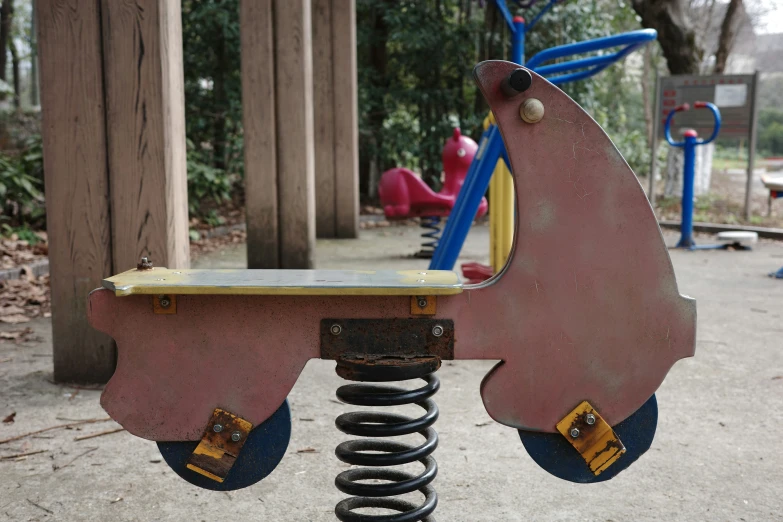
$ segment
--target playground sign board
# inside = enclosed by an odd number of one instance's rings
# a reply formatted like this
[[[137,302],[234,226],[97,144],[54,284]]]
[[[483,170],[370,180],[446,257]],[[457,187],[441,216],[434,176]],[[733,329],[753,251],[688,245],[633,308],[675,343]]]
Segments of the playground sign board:
[[[696,101],[711,102],[717,106],[721,114],[722,124],[717,140],[738,139],[748,138],[748,162],[744,212],[746,219],[750,219],[750,197],[753,180],[753,167],[755,159],[758,73],[750,74],[708,75],[702,76],[690,75],[660,76],[657,83],[655,113],[653,120],[654,130],[651,149],[656,151],[659,139],[664,138],[664,126],[668,114],[678,106],[687,103],[692,106]],[[708,111],[691,110],[681,112],[674,120],[671,126],[671,135],[677,141],[685,129],[695,129],[700,137],[706,137],[711,133],[713,126],[712,117]],[[657,166],[656,155],[652,154],[650,183],[648,194],[652,205],[655,201],[654,183],[657,176]]]
[[[658,99],[658,138],[663,137],[665,119],[674,108],[685,103],[692,105],[697,101],[713,102],[720,110],[722,121],[721,131],[717,139],[750,138],[752,115],[756,88],[755,75],[751,75],[669,76],[659,78]],[[672,134],[677,140],[683,129],[694,129],[702,136],[706,136],[712,131],[713,123],[711,114],[707,111],[687,111],[678,115],[672,125]]]

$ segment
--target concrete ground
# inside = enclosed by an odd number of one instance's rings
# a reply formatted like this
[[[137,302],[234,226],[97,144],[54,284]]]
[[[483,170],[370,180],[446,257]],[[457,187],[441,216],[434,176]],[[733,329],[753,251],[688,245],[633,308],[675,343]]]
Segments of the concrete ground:
[[[681,292],[697,298],[699,315],[696,358],[677,363],[658,392],[660,420],[653,448],[632,467],[608,483],[585,486],[559,481],[537,467],[525,452],[515,431],[489,420],[479,397],[479,382],[495,362],[447,362],[438,373],[443,384],[436,399],[442,413],[436,427],[441,437],[436,456],[440,470],[435,485],[441,498],[436,517],[442,521],[754,521],[783,520],[783,281],[769,279],[765,274],[783,265],[783,244],[767,242],[750,252],[671,252]],[[286,457],[271,476],[251,488],[226,494],[198,490],[178,478],[160,458],[154,443],[120,432],[78,441],[77,437],[118,428],[113,422],[86,424],[70,430],[56,429],[0,446],[0,520],[177,521],[333,521],[333,505],[344,496],[333,487],[333,477],[345,467],[333,456],[333,448],[346,437],[334,429],[334,417],[347,409],[333,399],[334,390],[343,382],[334,374],[334,362],[310,361],[290,396],[294,430]],[[0,424],[0,440],[77,419],[105,418],[98,403],[99,391],[52,384],[50,322],[41,320],[31,324],[39,338],[19,346],[6,342],[0,345],[0,417],[17,412],[14,424]],[[319,267],[366,268],[424,268],[427,262],[403,257],[416,249],[418,228],[366,229],[357,241],[320,241],[316,258]],[[199,266],[241,266],[244,258],[242,247],[200,258]],[[487,228],[476,227],[465,251],[475,260],[486,258]],[[7,460],[3,457],[41,450],[45,452]],[[666,234],[667,241],[674,244],[676,235]]]

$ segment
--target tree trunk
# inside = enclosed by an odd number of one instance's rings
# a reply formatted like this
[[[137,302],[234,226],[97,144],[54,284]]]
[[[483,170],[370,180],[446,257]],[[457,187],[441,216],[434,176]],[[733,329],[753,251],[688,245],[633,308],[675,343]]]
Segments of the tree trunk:
[[[2,5],[0,8],[0,80],[6,81],[7,76],[6,72],[7,64],[7,52],[12,24],[13,14],[13,0],[3,0]]]
[[[227,73],[227,67],[226,44],[221,23],[215,20],[213,40],[215,44],[215,61],[213,65],[213,116],[212,136],[213,156],[213,166],[218,169],[225,170],[226,166],[226,115],[228,111],[228,102],[225,84]]]
[[[715,73],[720,74],[724,73],[728,57],[734,42],[735,32],[735,21],[736,15],[742,4],[742,0],[730,0],[722,23],[721,30],[718,42],[718,48],[716,54]]]
[[[12,76],[14,95],[14,106],[18,111],[20,108],[20,81],[19,58],[17,48],[13,38],[9,38],[8,45],[12,59]]]
[[[30,56],[31,65],[30,76],[30,103],[33,108],[39,105],[38,67],[37,43],[37,29],[36,10],[35,6],[36,0],[32,0],[32,11],[30,31],[30,45],[31,49]]]
[[[666,58],[668,67],[671,74],[698,74],[700,65],[704,52],[698,41],[694,30],[682,7],[682,3],[678,0],[631,0],[632,7],[641,18],[642,25],[647,28],[654,28],[658,33],[658,41]]]

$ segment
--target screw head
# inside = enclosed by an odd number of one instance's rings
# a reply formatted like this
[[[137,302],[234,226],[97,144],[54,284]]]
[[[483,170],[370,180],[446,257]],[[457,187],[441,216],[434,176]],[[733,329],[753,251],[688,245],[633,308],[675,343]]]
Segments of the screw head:
[[[570,432],[570,436],[573,438],[578,438],[580,434],[580,430],[579,429],[574,427],[575,428],[571,428]]]
[[[589,413],[585,416],[585,420],[588,425],[594,425],[596,421],[596,418],[594,414],[590,413]]]
[[[423,298],[418,298],[417,303],[420,308],[426,308],[427,306],[427,299]]]
[[[223,431],[223,425],[219,424],[215,424],[213,427],[213,431],[217,433],[219,433]]]
[[[170,307],[171,305],[171,301],[169,297],[167,296],[159,296],[158,298],[160,306],[165,309]]]
[[[432,333],[435,337],[439,337],[443,335],[444,331],[443,327],[439,325],[435,325],[432,329]]]
[[[241,432],[237,431],[236,431],[231,434],[231,440],[235,442],[237,442],[241,440],[242,436]]]
[[[544,116],[545,110],[543,103],[539,100],[535,98],[527,98],[520,106],[520,116],[526,123],[536,123],[542,120]]]
[[[331,334],[335,335],[339,335],[342,331],[342,327],[338,324],[333,324],[330,328],[330,330]]]

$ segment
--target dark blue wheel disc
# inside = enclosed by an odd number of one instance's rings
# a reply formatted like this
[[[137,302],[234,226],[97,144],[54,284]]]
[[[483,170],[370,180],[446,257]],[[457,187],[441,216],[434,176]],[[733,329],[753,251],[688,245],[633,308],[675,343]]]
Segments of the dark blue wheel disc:
[[[287,399],[274,414],[262,424],[252,429],[235,463],[222,483],[213,480],[191,470],[186,467],[187,461],[199,443],[198,441],[157,442],[160,453],[165,461],[181,478],[201,488],[217,491],[230,491],[245,488],[258,482],[270,474],[277,466],[285,454],[291,436],[291,419]]]
[[[656,431],[658,412],[655,394],[647,402],[629,417],[612,428],[626,448],[626,452],[615,462],[598,476],[593,474],[582,457],[560,433],[543,433],[518,430],[520,437],[525,448],[534,461],[547,472],[561,479],[578,483],[595,483],[609,480],[627,468],[650,448]]]

